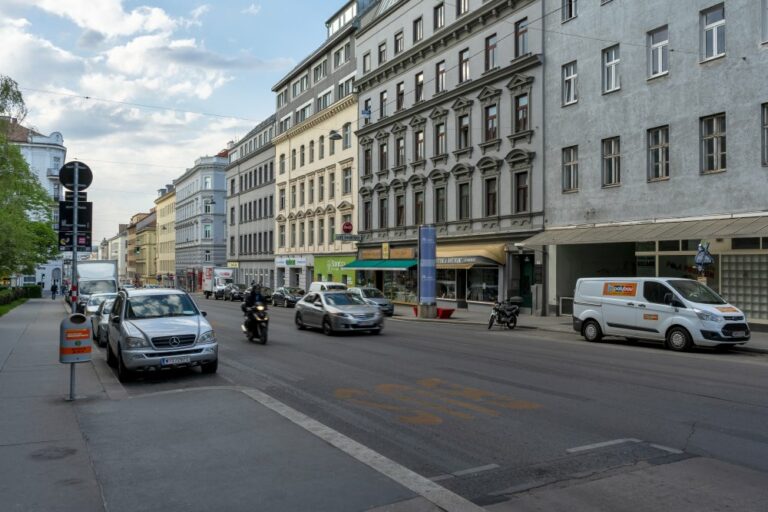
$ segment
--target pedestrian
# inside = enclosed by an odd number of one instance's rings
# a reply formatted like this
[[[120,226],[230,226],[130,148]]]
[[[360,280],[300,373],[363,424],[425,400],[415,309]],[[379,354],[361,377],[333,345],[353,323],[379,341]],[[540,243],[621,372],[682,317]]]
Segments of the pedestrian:
[[[52,299],[53,300],[55,300],[57,292],[58,292],[58,286],[56,282],[54,281],[50,288]]]

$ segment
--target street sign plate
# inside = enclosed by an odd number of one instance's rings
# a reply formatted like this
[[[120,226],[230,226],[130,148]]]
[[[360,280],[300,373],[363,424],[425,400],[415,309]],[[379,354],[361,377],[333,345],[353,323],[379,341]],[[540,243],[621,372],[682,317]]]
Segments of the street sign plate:
[[[362,235],[346,234],[336,234],[335,236],[335,240],[338,241],[349,242],[354,241],[358,241],[356,242],[362,241]]]
[[[59,231],[73,231],[74,215],[74,208],[72,202],[64,201],[59,201]],[[91,202],[78,202],[78,230],[90,230],[92,225],[92,218],[93,206]]]
[[[90,231],[85,231],[83,232],[78,232],[77,240],[78,252],[85,252],[90,251],[92,244],[92,235]],[[59,233],[59,250],[63,252],[69,252],[73,251],[73,232],[61,231]]]
[[[86,190],[91,184],[93,179],[93,175],[91,170],[85,163],[73,161],[65,164],[62,167],[59,172],[59,178],[61,185],[70,190],[74,190],[75,174],[77,168],[78,173],[78,190],[81,191]]]
[[[69,191],[65,191],[65,195],[64,199],[68,202],[72,202],[74,198],[74,192]],[[78,195],[78,201],[81,202],[86,202],[87,200],[87,192],[79,192]]]

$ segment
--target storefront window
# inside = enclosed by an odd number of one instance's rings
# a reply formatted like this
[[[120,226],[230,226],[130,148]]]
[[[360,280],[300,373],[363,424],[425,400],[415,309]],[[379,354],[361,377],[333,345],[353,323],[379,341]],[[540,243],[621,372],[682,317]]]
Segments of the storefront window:
[[[446,299],[456,299],[456,271],[447,269],[437,269],[437,298]]]
[[[659,267],[658,271],[660,277],[676,277],[696,280],[699,276],[695,262],[695,258],[692,254],[687,256],[659,256]],[[713,255],[714,260],[714,264],[707,267],[705,275],[707,279],[707,286],[718,292],[719,290],[717,271],[719,267],[719,255]]]
[[[495,302],[498,298],[498,291],[499,273],[498,268],[490,268],[474,267],[467,271],[467,300],[473,301],[490,302]]]
[[[386,297],[393,301],[415,304],[417,303],[417,274],[415,267],[407,271],[383,271],[383,292]]]

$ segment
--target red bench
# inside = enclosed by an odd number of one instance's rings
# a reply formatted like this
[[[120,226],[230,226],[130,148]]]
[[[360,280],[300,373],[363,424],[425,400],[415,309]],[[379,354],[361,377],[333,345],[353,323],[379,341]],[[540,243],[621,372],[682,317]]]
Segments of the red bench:
[[[455,309],[451,308],[441,308],[437,307],[437,319],[447,319],[451,318],[452,314],[454,313]],[[413,305],[413,310],[414,316],[418,316],[418,307]]]

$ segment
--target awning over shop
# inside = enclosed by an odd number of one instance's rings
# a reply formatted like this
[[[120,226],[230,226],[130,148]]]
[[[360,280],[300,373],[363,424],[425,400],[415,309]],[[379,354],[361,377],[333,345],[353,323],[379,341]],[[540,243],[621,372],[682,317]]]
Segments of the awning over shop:
[[[473,244],[451,245],[441,245],[438,243],[436,250],[437,268],[442,269],[469,269],[476,265],[501,265],[505,264],[505,259],[504,244]]]
[[[393,259],[391,260],[357,260],[350,263],[343,267],[343,269],[347,269],[365,271],[363,270],[374,271],[378,270],[397,271],[405,271],[417,265],[417,260],[413,259]]]
[[[683,221],[666,221],[630,224],[581,227],[552,229],[546,230],[524,241],[519,245],[530,246],[591,244],[631,242],[646,242],[664,240],[691,240],[721,238],[768,237],[768,215],[736,218]]]

